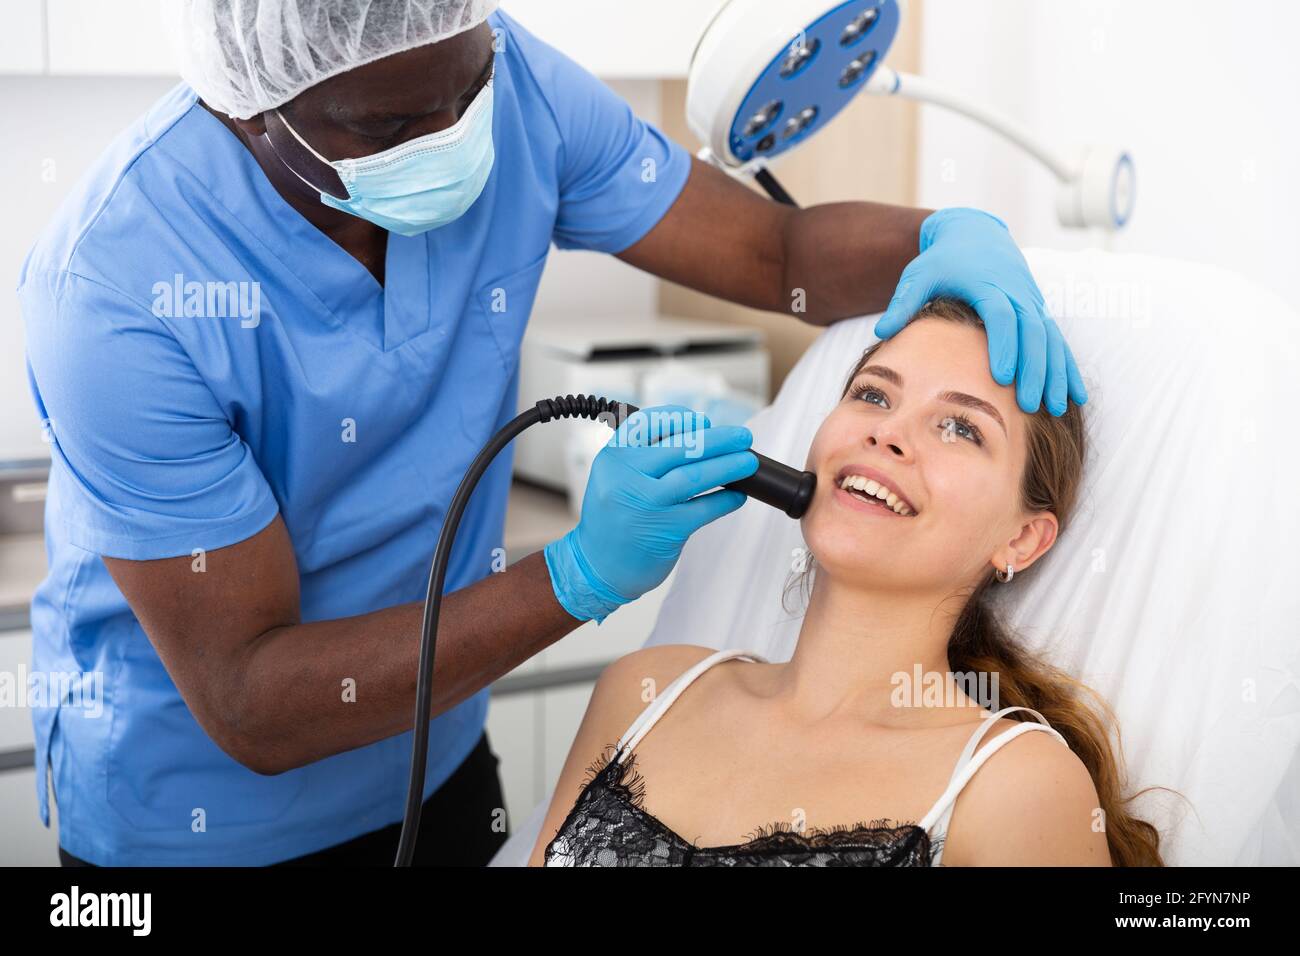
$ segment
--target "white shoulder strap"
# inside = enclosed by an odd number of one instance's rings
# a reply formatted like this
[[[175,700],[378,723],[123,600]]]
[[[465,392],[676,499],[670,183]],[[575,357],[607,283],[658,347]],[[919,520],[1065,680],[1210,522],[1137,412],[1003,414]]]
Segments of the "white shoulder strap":
[[[694,680],[714,665],[731,659],[740,658],[766,664],[766,659],[756,653],[735,649],[723,649],[702,659],[678,677],[646,707],[620,739],[613,760],[617,762],[635,747],[668,708]]]
[[[990,757],[1013,739],[1028,732],[1039,731],[1049,732],[1068,747],[1068,743],[1062,735],[1052,727],[1038,711],[1025,707],[1008,707],[994,714],[986,715],[968,742],[955,767],[947,788],[921,822],[920,826],[931,834],[932,839],[945,836],[957,796],[971,778]],[[1024,710],[1034,715],[1040,723],[1024,722],[995,737],[991,743],[976,754],[976,749],[986,733],[995,723],[997,719],[1017,710]],[[934,862],[938,864],[942,846]]]

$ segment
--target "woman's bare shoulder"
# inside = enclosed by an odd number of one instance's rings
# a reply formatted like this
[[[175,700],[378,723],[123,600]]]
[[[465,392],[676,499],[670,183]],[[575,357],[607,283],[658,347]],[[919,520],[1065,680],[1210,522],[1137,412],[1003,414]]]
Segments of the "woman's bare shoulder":
[[[1079,756],[1049,733],[1027,731],[998,749],[971,779],[960,796],[953,820],[954,831],[960,826],[959,839],[967,862],[983,865],[1110,865],[1098,796],[1089,771]],[[985,741],[1009,732],[1000,725],[986,733]],[[1012,726],[1021,722],[1004,718],[998,724]],[[978,753],[988,745],[982,740]]]
[[[597,684],[598,694],[593,695],[606,705],[621,712],[631,709],[633,717],[675,679],[695,664],[715,652],[715,648],[683,644],[666,644],[649,646],[622,656],[606,666]]]

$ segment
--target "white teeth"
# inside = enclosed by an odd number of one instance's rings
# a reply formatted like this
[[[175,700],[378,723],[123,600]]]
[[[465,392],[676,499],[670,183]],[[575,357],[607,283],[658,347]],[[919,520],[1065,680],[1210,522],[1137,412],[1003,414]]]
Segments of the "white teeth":
[[[905,516],[910,516],[914,513],[902,500],[899,496],[880,483],[859,475],[848,475],[841,481],[840,487],[846,490],[854,489],[879,499],[898,514]]]

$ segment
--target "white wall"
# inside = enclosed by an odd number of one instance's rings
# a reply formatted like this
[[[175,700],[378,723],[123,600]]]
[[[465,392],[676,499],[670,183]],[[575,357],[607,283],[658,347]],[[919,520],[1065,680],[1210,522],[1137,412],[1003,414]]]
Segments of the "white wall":
[[[1300,212],[1300,126],[1296,124],[1300,69],[1294,46],[1300,33],[1300,5],[1280,0],[1250,0],[1241,4],[1185,0],[926,0],[923,9],[922,73],[1009,113],[1061,148],[1097,141],[1129,146],[1137,167],[1136,206],[1132,223],[1116,239],[1114,248],[1214,263],[1240,270],[1300,306],[1300,281],[1293,277],[1300,254],[1300,233],[1292,221]],[[919,156],[918,201],[925,206],[978,205],[1004,216],[1021,244],[1074,248],[1099,244],[1097,236],[1062,229],[1055,223],[1055,183],[1046,170],[989,133],[950,113],[923,107]]]
[[[7,132],[5,149],[0,150],[0,182],[6,183],[6,228],[0,231],[0,391],[0,459],[48,456],[26,380],[21,319],[15,292],[19,270],[33,240],[69,190],[113,136],[175,82],[163,79],[74,79],[58,77],[4,77],[0,79],[0,120]]]
[[[48,456],[26,382],[22,328],[15,291],[19,269],[34,239],[68,191],[117,132],[131,122],[176,81],[170,78],[0,76],[0,126],[6,130],[4,150],[0,150],[0,181],[5,184],[5,228],[0,231],[0,460]],[[582,315],[653,314],[656,309],[656,281],[609,256],[579,252],[555,252],[543,279],[536,310]],[[622,80],[611,83],[639,114],[652,121],[659,119],[660,85],[654,81]]]

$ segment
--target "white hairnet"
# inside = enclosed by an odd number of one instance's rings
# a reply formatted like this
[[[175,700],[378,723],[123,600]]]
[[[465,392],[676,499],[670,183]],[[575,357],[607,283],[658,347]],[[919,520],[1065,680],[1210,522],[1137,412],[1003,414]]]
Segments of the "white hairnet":
[[[326,78],[387,56],[444,39],[479,25],[497,6],[497,0],[187,0],[184,10],[182,76],[210,106],[232,117],[244,119],[278,106]]]

